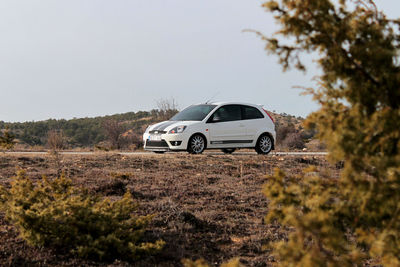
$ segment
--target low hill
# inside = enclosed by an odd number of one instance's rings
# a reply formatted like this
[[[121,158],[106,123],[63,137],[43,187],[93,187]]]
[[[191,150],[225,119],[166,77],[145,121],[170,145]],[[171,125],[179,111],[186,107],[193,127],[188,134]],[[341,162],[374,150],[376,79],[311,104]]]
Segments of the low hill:
[[[136,140],[140,142],[141,136],[148,125],[165,119],[172,116],[177,111],[162,111],[155,109],[150,111],[129,112],[125,113],[91,118],[75,118],[70,120],[60,119],[62,120],[51,119],[43,121],[9,123],[0,121],[0,130],[9,129],[16,137],[19,144],[30,146],[45,146],[47,142],[47,133],[52,130],[62,131],[67,140],[67,147],[71,148],[84,147],[93,147],[99,144],[102,144],[107,141],[107,137],[104,127],[104,123],[111,120],[116,122],[122,127],[124,132],[123,136],[133,136]],[[277,143],[279,148],[294,148],[301,149],[307,141],[313,137],[314,132],[308,132],[303,129],[302,124],[303,118],[283,113],[281,114],[270,112],[275,121],[277,133]]]

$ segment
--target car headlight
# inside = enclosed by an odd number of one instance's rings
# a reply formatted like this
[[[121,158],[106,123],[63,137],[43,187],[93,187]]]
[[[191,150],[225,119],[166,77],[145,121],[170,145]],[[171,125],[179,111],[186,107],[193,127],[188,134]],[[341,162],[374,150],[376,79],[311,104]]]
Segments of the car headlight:
[[[173,134],[182,133],[186,128],[186,126],[179,126],[175,127],[168,132],[169,134]]]

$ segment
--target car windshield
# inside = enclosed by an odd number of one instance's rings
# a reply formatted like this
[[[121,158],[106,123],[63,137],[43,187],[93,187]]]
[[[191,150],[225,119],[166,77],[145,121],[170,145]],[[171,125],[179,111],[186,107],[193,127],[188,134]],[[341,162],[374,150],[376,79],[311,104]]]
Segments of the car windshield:
[[[202,104],[200,105],[193,105],[188,107],[177,114],[170,119],[172,121],[202,121],[216,106],[217,105]]]

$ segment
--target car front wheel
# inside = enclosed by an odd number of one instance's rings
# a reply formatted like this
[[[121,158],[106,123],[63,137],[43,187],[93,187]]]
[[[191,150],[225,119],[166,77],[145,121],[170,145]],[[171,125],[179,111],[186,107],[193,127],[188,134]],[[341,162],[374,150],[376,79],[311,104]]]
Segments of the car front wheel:
[[[190,138],[188,148],[188,152],[192,154],[201,154],[204,150],[206,146],[206,141],[204,137],[202,135],[196,134]]]
[[[256,145],[255,149],[258,154],[267,154],[272,150],[273,144],[272,138],[269,135],[265,134],[261,136],[260,136],[256,144]]]

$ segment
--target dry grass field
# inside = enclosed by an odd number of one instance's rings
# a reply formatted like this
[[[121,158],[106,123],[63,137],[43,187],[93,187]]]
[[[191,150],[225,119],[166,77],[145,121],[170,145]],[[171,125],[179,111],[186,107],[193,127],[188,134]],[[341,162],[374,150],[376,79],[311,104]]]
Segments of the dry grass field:
[[[42,175],[53,178],[62,172],[78,186],[87,188],[89,192],[116,199],[129,190],[140,205],[139,214],[156,214],[145,237],[150,241],[162,239],[167,243],[162,253],[133,263],[118,261],[108,263],[87,261],[73,257],[64,251],[55,250],[51,248],[33,248],[20,239],[14,227],[5,221],[4,214],[0,214],[0,266],[179,266],[182,258],[196,259],[202,257],[213,266],[234,257],[239,257],[246,266],[269,266],[274,260],[268,247],[271,242],[284,239],[288,231],[279,225],[265,224],[263,218],[268,211],[268,201],[262,193],[263,185],[276,167],[291,173],[301,173],[303,168],[313,165],[327,175],[327,168],[331,175],[337,175],[338,171],[334,166],[330,166],[323,157],[236,155],[190,155],[182,153],[160,155],[140,155],[124,156],[117,154],[101,153],[97,155],[65,155],[57,157],[50,155],[33,156],[11,155],[0,154],[0,183],[8,187],[18,169],[24,169],[33,180],[41,179]]]

